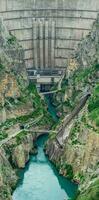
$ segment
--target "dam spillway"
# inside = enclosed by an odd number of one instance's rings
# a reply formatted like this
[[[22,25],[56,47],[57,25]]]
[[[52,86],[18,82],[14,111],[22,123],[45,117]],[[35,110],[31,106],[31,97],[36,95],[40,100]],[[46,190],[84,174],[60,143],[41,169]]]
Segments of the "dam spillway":
[[[40,85],[43,81],[43,84],[50,84],[54,79],[54,82],[58,82],[59,78],[67,67],[68,59],[73,53],[78,44],[81,40],[83,38],[90,32],[92,25],[96,18],[99,10],[99,0],[86,0],[85,3],[81,0],[53,0],[55,1],[49,0],[8,0],[0,0],[0,16],[2,16],[5,24],[10,32],[15,35],[18,40],[22,46],[24,50],[24,61],[28,70],[32,69],[34,74],[32,76],[33,81]],[[49,76],[50,71],[52,76],[54,71],[56,71],[53,77]],[[45,74],[42,76],[39,74]]]

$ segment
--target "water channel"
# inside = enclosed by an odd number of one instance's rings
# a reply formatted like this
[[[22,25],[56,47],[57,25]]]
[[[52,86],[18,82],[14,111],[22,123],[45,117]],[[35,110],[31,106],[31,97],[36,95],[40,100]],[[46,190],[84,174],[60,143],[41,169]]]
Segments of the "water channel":
[[[39,138],[38,138],[37,142],[38,150],[38,154],[30,157],[30,160],[26,166],[25,169],[20,170],[19,172],[19,176],[20,178],[18,182],[17,187],[13,194],[13,200],[67,200],[74,197],[77,190],[77,185],[73,183],[67,179],[59,175],[58,171],[56,170],[54,166],[48,159],[45,155],[43,150],[44,144],[47,139],[48,135],[44,135]],[[54,114],[54,118],[56,119],[54,112],[54,108],[51,108],[52,104],[51,106],[50,102],[48,103],[49,111],[51,110],[51,113]]]

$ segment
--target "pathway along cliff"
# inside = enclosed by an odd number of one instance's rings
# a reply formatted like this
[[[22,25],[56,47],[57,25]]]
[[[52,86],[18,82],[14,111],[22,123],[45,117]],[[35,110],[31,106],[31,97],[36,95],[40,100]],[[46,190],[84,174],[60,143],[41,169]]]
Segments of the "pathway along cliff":
[[[17,185],[17,187],[13,194],[13,200],[62,200],[66,199],[67,200],[70,198],[74,197],[77,190],[77,185],[73,183],[67,179],[59,175],[53,164],[51,163],[45,155],[43,150],[44,144],[47,139],[47,135],[42,135],[44,136],[39,137],[37,141],[38,153],[37,155],[33,156],[32,155],[29,162],[26,166],[25,169],[19,171],[19,175],[20,179]],[[51,110],[52,106],[49,102],[48,106],[50,106],[49,110]],[[54,116],[55,118],[55,113]]]

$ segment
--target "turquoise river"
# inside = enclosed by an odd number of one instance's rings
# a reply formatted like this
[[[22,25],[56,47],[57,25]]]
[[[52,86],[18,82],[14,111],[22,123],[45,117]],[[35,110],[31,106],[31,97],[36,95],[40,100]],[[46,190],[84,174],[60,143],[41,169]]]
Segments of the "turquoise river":
[[[65,178],[61,176],[55,168],[53,164],[49,161],[43,150],[44,144],[46,141],[48,136],[46,135],[42,135],[44,136],[39,137],[37,141],[38,150],[38,154],[30,157],[30,161],[27,164],[25,168],[19,171],[19,175],[20,179],[19,180],[16,189],[13,194],[13,200],[66,200],[70,199],[74,197],[77,190],[77,185]]]

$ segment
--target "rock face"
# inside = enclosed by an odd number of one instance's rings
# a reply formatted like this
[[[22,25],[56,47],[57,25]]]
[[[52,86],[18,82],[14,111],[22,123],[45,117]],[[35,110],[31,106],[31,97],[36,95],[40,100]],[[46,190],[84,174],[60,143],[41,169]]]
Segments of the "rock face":
[[[24,168],[25,166],[25,155],[23,147],[23,145],[20,145],[16,147],[14,151],[13,158],[13,160],[19,168]]]
[[[34,140],[40,135],[34,133],[32,126],[36,128],[44,129],[44,128],[48,129],[51,125],[53,121],[47,110],[46,106],[44,102],[39,95],[34,84],[29,83],[24,62],[24,55],[22,47],[20,47],[15,37],[9,33],[4,25],[2,20],[0,18],[0,200],[12,200],[11,195],[12,191],[15,187],[17,180],[16,170],[20,168],[24,168],[30,157],[30,154],[37,153],[37,151],[34,147]],[[28,131],[30,127],[31,131]]]
[[[11,200],[12,200],[11,194],[12,190],[12,188],[14,188],[16,184],[17,180],[17,179],[16,175],[9,162],[6,156],[5,152],[3,148],[0,148],[0,200],[6,200],[4,199]]]
[[[0,17],[0,121],[5,121],[5,120],[10,118],[10,114],[8,113],[14,113],[13,116],[14,118],[17,114],[17,110],[13,104],[19,99],[22,98],[23,94],[23,92],[28,86],[28,82],[26,70],[24,62],[24,53],[22,47],[20,47],[15,37],[9,33],[3,23],[2,19]]]
[[[33,153],[33,143],[34,137],[33,135],[28,133],[29,134],[24,137],[22,142],[20,143],[22,144],[17,144],[17,145],[12,151],[12,161],[15,166],[19,168],[24,168],[26,164],[29,160],[29,157],[30,153]]]
[[[18,178],[16,174],[16,170],[24,168],[26,164],[29,160],[30,159],[30,155],[33,154],[37,153],[34,143],[38,136],[39,138],[39,133],[37,136],[33,133],[31,133],[23,131],[24,132],[21,132],[14,138],[9,141],[5,144],[0,147],[0,200],[12,200],[12,199],[11,195],[13,190],[15,187],[18,180]]]
[[[27,136],[26,133],[24,133],[24,137],[22,137],[23,133],[20,133],[19,136],[13,139],[9,142],[2,146],[4,147],[0,148],[0,200],[6,200],[4,199],[11,200],[12,200],[11,196],[12,190],[13,189],[15,188],[18,178],[16,175],[15,170],[16,169],[20,168],[24,168],[29,159],[30,153],[35,153],[34,145],[33,142],[35,138],[35,137],[33,134],[27,133]]]
[[[59,170],[62,175],[66,176],[75,180],[81,184],[82,191],[86,190],[91,183],[95,182],[99,177],[99,164],[98,160],[99,156],[99,99],[99,55],[99,15],[97,19],[93,25],[91,33],[80,43],[72,59],[69,59],[69,64],[65,75],[62,82],[62,89],[59,93],[54,96],[53,101],[57,107],[57,111],[62,113],[62,117],[65,117],[61,121],[61,125],[56,128],[59,132],[56,136],[50,138],[47,144],[46,152],[49,156],[49,157],[55,164]],[[91,95],[87,100],[83,108],[79,110],[75,117],[70,120],[68,124],[66,124],[66,121],[71,114],[72,114],[79,103],[83,98],[89,91]],[[77,198],[82,200],[81,196]]]
[[[13,189],[14,189],[18,179],[16,175],[15,169],[24,168],[26,163],[29,161],[29,157],[30,153],[35,153],[34,144],[35,134],[21,130],[20,131],[20,126],[27,123],[28,127],[32,121],[36,120],[37,117],[42,115],[41,126],[47,122],[46,117],[47,113],[43,103],[34,85],[29,84],[25,67],[23,59],[24,57],[23,49],[19,45],[15,37],[8,32],[6,28],[3,24],[3,22],[0,17],[0,200],[12,200],[11,194]],[[1,145],[1,140],[11,136],[12,135],[11,139],[3,145]],[[43,118],[43,112],[46,112],[45,118]],[[14,138],[13,133],[18,133]],[[51,119],[49,116],[49,120],[48,125]]]
[[[9,33],[3,24],[3,22],[1,18],[0,19],[0,124],[6,121],[6,119],[11,118],[11,111],[14,110],[11,101],[15,102],[17,99],[21,97],[22,93],[22,89],[26,88],[28,86],[28,82],[25,68],[23,60],[23,51],[21,47],[20,48],[18,44],[15,37],[14,37],[10,34]],[[17,177],[8,159],[6,152],[3,147],[0,147],[0,200],[6,200],[4,199],[10,200],[12,199],[11,194],[12,190],[15,186],[17,181]],[[0,137],[1,135],[1,131],[2,131],[0,126]],[[6,114],[10,112],[10,115]],[[9,104],[9,109],[8,107]]]

